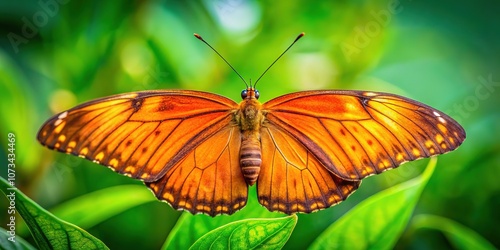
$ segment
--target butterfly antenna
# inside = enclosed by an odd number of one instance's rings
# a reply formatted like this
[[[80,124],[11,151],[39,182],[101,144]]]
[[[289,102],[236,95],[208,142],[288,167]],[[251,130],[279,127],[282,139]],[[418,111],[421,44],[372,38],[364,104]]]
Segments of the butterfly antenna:
[[[303,31],[302,33],[298,35],[296,39],[292,42],[284,52],[282,52],[280,56],[267,68],[255,82],[253,86],[255,89],[255,87],[257,83],[266,73],[285,53],[302,37],[306,34]]]
[[[196,33],[194,33],[194,36],[201,41],[211,48],[217,55],[221,57],[226,64],[236,73],[245,84],[248,88],[248,85],[246,81],[244,79],[236,70],[222,55],[207,42],[198,34]]]

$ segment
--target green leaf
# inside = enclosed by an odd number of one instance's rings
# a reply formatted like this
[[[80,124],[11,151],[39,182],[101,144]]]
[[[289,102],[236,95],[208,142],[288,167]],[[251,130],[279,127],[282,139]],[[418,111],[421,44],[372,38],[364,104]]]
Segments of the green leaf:
[[[460,224],[452,220],[443,217],[432,215],[423,214],[425,215],[418,215],[413,218],[411,225],[411,230],[425,229],[426,228],[441,231],[452,244],[457,249],[496,249],[493,245],[481,236],[476,232],[471,229]]]
[[[148,189],[142,185],[121,185],[103,189],[83,195],[63,203],[58,206],[50,210],[52,214],[59,218],[77,225],[82,228],[90,228],[116,215],[133,207],[152,201],[156,201],[156,199]],[[27,226],[21,223],[18,229],[20,235],[26,234]],[[92,211],[90,214],[88,211]]]
[[[218,228],[206,234],[196,241],[189,249],[253,249],[257,248],[276,249],[281,249],[288,240],[297,222],[297,215],[293,215],[287,217],[271,219],[250,219],[233,222]]]
[[[425,172],[420,176],[414,179],[387,189],[376,194],[362,202],[347,213],[323,232],[311,245],[311,249],[391,249],[394,245],[404,229],[408,222],[424,187],[432,174],[438,158],[432,158],[429,163]]]
[[[99,190],[76,198],[66,202],[51,210],[52,213],[58,217],[78,225],[83,228],[89,228],[133,207],[149,202],[157,200],[151,192],[143,185],[120,185]]]
[[[0,188],[9,201],[11,206],[15,207],[17,211],[23,218],[27,224],[37,244],[40,249],[108,249],[102,242],[85,231],[74,225],[61,220],[56,217],[41,207],[22,193],[16,188],[9,185],[5,179],[0,178]]]
[[[14,239],[12,233],[13,232],[15,231],[8,231],[3,228],[0,227],[0,249],[11,250],[34,250],[36,249],[22,238],[16,235]]]
[[[256,192],[255,188],[251,188],[249,192],[249,197],[254,197],[248,199],[248,204],[241,210],[230,216],[225,215],[221,215],[213,218],[207,215],[199,214],[201,215],[193,215],[186,212],[180,217],[163,245],[162,249],[187,249],[197,240],[205,234],[219,227],[238,220],[254,218],[273,218],[282,217],[283,214],[270,212],[259,204],[256,198]]]

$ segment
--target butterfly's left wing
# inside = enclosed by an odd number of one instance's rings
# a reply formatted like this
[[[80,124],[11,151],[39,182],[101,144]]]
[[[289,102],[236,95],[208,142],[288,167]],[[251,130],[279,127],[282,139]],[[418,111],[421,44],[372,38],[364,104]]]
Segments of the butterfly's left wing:
[[[205,213],[213,216],[221,213],[230,214],[240,209],[246,204],[248,187],[239,169],[240,128],[233,120],[233,111],[239,106],[231,100],[221,96],[204,92],[167,90],[169,91],[148,91],[117,95],[88,102],[57,115],[47,121],[39,131],[38,140],[49,148],[83,157],[109,167],[118,172],[144,181],[159,199],[166,201],[175,208],[188,210],[192,213]]]
[[[227,98],[206,92],[174,90],[164,91],[147,91],[116,95],[95,100],[85,103],[54,116],[43,124],[37,136],[40,143],[52,149],[79,156],[109,167],[118,172],[148,182],[153,182],[164,176],[167,171],[182,160],[198,145],[226,127],[235,126],[232,122],[232,113],[238,106],[235,102]]]
[[[286,132],[291,137],[300,142],[319,163],[331,172],[342,179],[356,181],[370,175],[379,173],[389,169],[394,168],[405,162],[448,152],[458,147],[465,140],[465,131],[459,124],[450,117],[431,107],[410,99],[392,94],[372,92],[352,91],[308,91],[294,93],[278,97],[263,104],[263,112],[266,117],[266,122]]]
[[[241,134],[238,126],[229,126],[224,128],[197,146],[181,161],[172,167],[163,177],[156,181],[146,183],[154,192],[159,199],[167,201],[173,208],[187,210],[194,214],[199,213],[204,213],[213,216],[220,214],[231,214],[245,206],[247,201],[248,187],[244,179],[239,166],[239,152],[241,141]]]

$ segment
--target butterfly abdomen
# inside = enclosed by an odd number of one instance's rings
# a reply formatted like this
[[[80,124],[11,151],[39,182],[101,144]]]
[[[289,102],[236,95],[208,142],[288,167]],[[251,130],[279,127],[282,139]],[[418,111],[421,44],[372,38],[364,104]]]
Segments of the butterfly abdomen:
[[[248,89],[251,95],[240,103],[238,112],[235,115],[235,120],[242,132],[240,155],[240,167],[245,180],[248,185],[254,185],[258,179],[262,162],[261,151],[260,132],[261,123],[264,118],[261,112],[261,105],[255,97],[255,93],[252,89]]]
[[[247,184],[251,185],[255,184],[258,178],[260,172],[260,168],[262,163],[261,152],[261,147],[259,139],[255,136],[244,136],[242,140],[240,152],[240,164],[241,170]]]

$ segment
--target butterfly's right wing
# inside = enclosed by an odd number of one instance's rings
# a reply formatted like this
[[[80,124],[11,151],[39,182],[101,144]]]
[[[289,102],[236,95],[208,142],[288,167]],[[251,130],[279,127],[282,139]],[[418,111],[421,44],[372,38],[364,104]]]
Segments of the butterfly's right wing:
[[[262,155],[263,163],[257,184],[259,201],[270,210],[278,210],[286,213],[309,212],[328,207],[344,199],[357,188],[363,178],[396,167],[405,162],[448,152],[457,148],[465,140],[465,132],[461,126],[450,117],[439,111],[419,102],[400,96],[383,93],[355,91],[304,91],[281,96],[263,104],[263,112],[266,118],[261,128]]]
[[[261,130],[262,154],[263,161],[257,185],[258,199],[261,204],[271,211],[279,211],[287,214],[298,213],[308,213],[327,208],[344,200],[359,187],[360,181],[350,181],[341,179],[324,167],[298,140],[282,129],[272,124],[267,124]]]
[[[340,91],[326,90],[324,91],[305,91],[284,95],[269,101],[263,104],[263,110],[266,114],[266,121],[281,129],[300,142],[324,167],[342,179],[356,181],[375,174],[397,167],[405,162],[441,154],[454,150],[465,140],[465,130],[454,120],[442,112],[419,102],[400,96],[386,93],[355,91]]]

